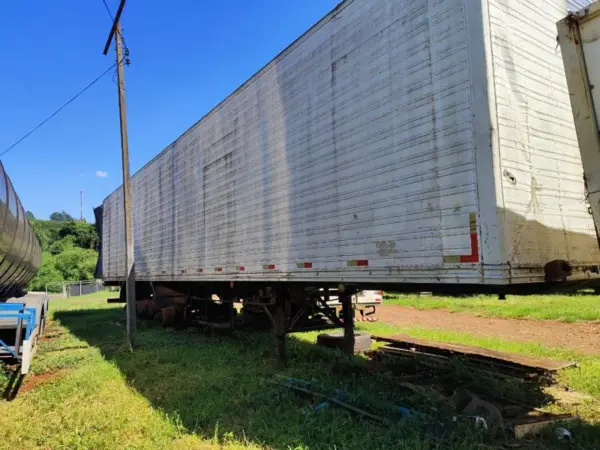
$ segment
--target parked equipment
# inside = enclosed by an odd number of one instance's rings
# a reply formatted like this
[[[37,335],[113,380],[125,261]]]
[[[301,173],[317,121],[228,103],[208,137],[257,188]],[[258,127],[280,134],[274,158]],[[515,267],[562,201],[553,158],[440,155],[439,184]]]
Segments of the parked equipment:
[[[0,303],[8,298],[22,295],[24,289],[35,274],[41,263],[41,252],[38,240],[32,230],[20,201],[2,164],[0,162]]]
[[[600,116],[600,63],[600,42],[598,38],[600,34],[600,2],[595,3],[577,12],[571,13],[558,23],[558,40],[562,52],[572,110],[576,128],[581,158],[585,175],[586,191],[586,202],[595,221],[596,229],[600,231],[600,126],[598,120]]]
[[[22,374],[28,373],[31,361],[37,348],[37,340],[44,330],[48,308],[48,296],[43,293],[38,294],[29,294],[20,298],[13,298],[0,304],[0,358],[18,364],[18,371]]]
[[[440,290],[459,292],[526,292],[599,280],[600,253],[594,223],[584,202],[585,184],[560,54],[556,50],[554,22],[567,12],[569,1],[444,0],[345,0],[132,177],[136,284],[155,309],[169,308],[167,317],[185,320],[193,313],[201,322],[237,323],[237,308],[217,307],[214,321],[205,305],[216,297],[221,304],[240,302],[242,319],[270,322],[279,336],[321,315],[346,328],[347,349],[352,350],[352,296],[365,289]],[[125,275],[122,188],[109,195],[96,212],[102,235],[101,270],[106,284],[121,284]],[[341,312],[329,303],[332,295],[340,298]],[[177,295],[159,294],[164,287]]]
[[[38,240],[31,227],[20,201],[2,164],[0,162],[0,359],[16,364],[17,369],[7,387],[5,394],[9,397],[18,390],[18,385],[13,384],[29,371],[31,360],[35,352],[37,340],[44,328],[49,298],[44,294],[25,294],[25,288],[40,266],[41,252]]]

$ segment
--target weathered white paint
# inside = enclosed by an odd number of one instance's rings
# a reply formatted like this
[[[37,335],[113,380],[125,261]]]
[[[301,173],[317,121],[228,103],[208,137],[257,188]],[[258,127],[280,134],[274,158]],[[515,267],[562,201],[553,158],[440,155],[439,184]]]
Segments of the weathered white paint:
[[[535,265],[555,259],[563,259],[579,264],[599,260],[594,227],[585,203],[583,174],[561,57],[556,41],[556,21],[566,15],[564,0],[489,0],[489,12],[498,127],[500,166],[496,175],[501,181],[504,202],[498,205],[502,212],[509,260],[512,265]]]
[[[583,166],[586,172],[586,178],[589,197],[589,205],[592,211],[597,228],[600,229],[600,135],[599,131],[600,97],[598,86],[600,86],[600,3],[596,3],[561,21],[557,25],[567,79],[572,109],[576,127]]]
[[[136,174],[133,179],[136,272],[138,279],[271,279],[502,284],[542,280],[544,263],[561,256],[581,264],[598,261],[598,250],[583,247],[569,234],[581,234],[586,243],[595,242],[593,226],[580,200],[583,190],[572,119],[567,121],[568,98],[553,33],[555,19],[566,13],[565,1],[471,0],[346,0]],[[106,279],[121,279],[124,275],[121,190],[117,190],[104,201],[103,271]],[[478,247],[473,251],[469,219],[473,212]],[[504,169],[515,175],[516,185],[505,183]],[[477,262],[460,261],[475,252]],[[297,263],[312,262],[312,269],[299,268]],[[368,268],[351,263],[368,259]]]

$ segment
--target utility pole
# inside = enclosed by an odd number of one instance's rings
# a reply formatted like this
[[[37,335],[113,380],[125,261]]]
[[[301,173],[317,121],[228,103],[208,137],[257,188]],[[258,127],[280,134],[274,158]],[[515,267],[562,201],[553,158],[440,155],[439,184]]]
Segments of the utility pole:
[[[103,52],[106,56],[114,35],[115,40],[117,73],[121,139],[124,207],[124,218],[126,249],[125,259],[126,271],[126,285],[127,337],[130,349],[134,349],[136,334],[136,306],[135,283],[133,229],[130,176],[127,129],[125,95],[123,63],[124,65],[120,19],[126,0],[121,0]]]
[[[84,222],[83,205],[83,189],[80,189],[80,221],[83,222]]]

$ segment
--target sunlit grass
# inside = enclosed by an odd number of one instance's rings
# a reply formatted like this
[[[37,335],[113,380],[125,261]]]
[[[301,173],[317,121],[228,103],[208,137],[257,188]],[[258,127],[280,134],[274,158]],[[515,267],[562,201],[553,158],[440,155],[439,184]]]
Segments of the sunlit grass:
[[[568,322],[583,321],[593,321],[600,320],[600,296],[588,294],[578,295],[543,295],[521,296],[508,296],[506,300],[498,300],[498,296],[476,296],[460,297],[424,296],[409,294],[398,294],[388,293],[383,301],[387,304],[395,304],[412,307],[423,310],[430,309],[443,309],[453,312],[471,312],[481,316],[549,320],[556,320]]]
[[[284,388],[264,382],[282,375],[309,380],[331,390],[342,389],[372,410],[389,418],[396,417],[387,404],[404,404],[446,417],[435,399],[415,397],[400,389],[390,374],[366,371],[367,360],[361,356],[349,361],[342,353],[318,347],[313,343],[318,333],[295,333],[288,338],[288,368],[282,372],[277,369],[274,355],[275,341],[270,333],[235,333],[232,337],[207,336],[197,332],[164,329],[147,322],[139,322],[138,348],[131,354],[125,344],[122,305],[107,304],[104,297],[96,295],[64,300],[53,300],[49,326],[33,363],[33,375],[13,402],[0,402],[0,438],[4,448],[81,448],[102,449],[125,448],[200,448],[385,449],[389,448],[424,449],[503,449],[505,440],[474,432],[470,427],[449,430],[444,436],[431,436],[420,426],[393,421],[385,426],[360,418],[340,408],[330,407],[317,414],[312,408],[319,400],[300,396]],[[580,361],[581,369],[567,370],[561,376],[561,381],[599,398],[598,374],[600,359],[533,344],[521,344],[424,329],[400,329],[377,323],[359,325],[372,333],[387,334],[402,332],[419,337],[471,344],[534,355],[573,359]],[[575,430],[580,448],[598,448],[600,432],[594,424]],[[598,401],[581,407],[556,410],[578,412],[589,424],[598,423]],[[517,383],[513,386],[497,385],[506,394],[520,399],[529,390]],[[527,448],[552,448],[561,444],[551,438],[529,442]],[[47,379],[35,385],[27,385],[40,374]],[[475,379],[483,390],[485,381]]]

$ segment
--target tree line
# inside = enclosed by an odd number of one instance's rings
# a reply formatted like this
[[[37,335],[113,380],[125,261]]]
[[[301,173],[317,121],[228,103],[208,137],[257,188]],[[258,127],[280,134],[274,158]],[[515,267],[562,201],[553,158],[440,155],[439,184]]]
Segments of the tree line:
[[[50,214],[50,220],[44,220],[36,219],[32,213],[28,212],[27,216],[34,232],[38,238],[42,251],[42,261],[39,271],[29,285],[29,290],[45,290],[47,283],[70,281],[90,280],[94,278],[94,273],[98,255],[99,237],[94,224],[74,220],[68,213],[62,211]]]

